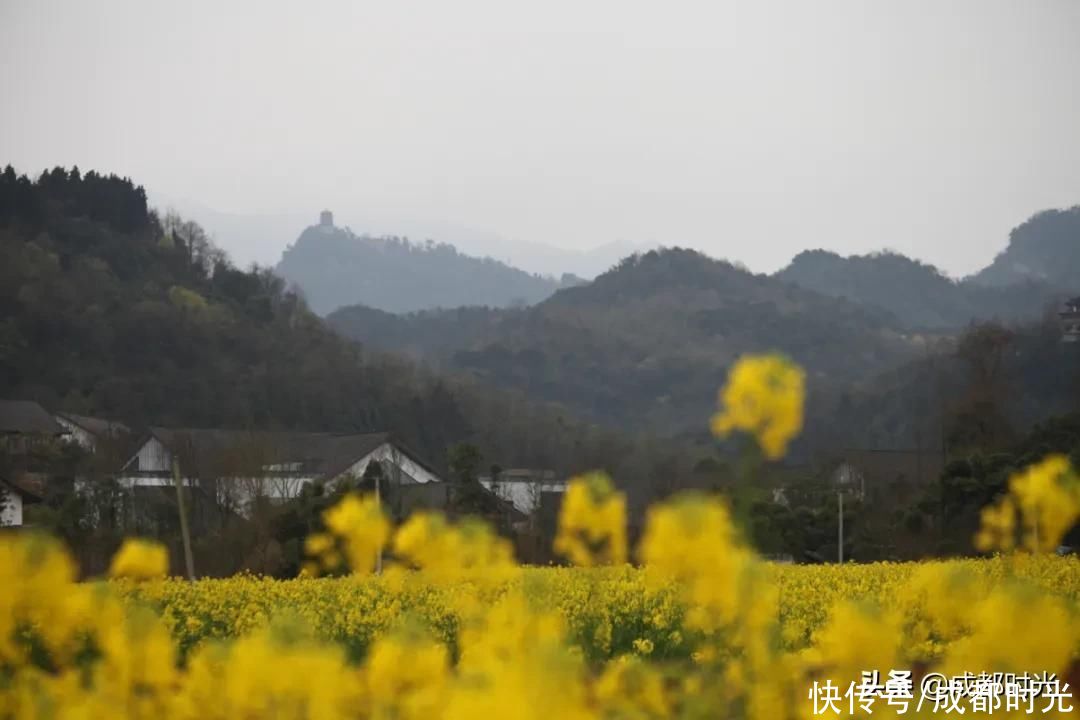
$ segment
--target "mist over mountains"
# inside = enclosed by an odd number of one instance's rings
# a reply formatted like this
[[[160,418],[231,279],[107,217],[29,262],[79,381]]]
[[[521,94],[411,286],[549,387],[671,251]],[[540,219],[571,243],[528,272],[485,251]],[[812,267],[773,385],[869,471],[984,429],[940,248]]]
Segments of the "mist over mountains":
[[[473,305],[506,307],[536,304],[561,288],[601,275],[629,255],[655,249],[619,240],[590,250],[574,251],[534,242],[509,240],[495,233],[408,218],[379,217],[369,212],[359,233],[338,219],[338,233],[309,233],[314,218],[293,213],[247,215],[224,213],[191,202],[178,204],[183,214],[200,222],[214,240],[233,248],[241,266],[253,259],[261,265],[274,265],[280,274],[301,288],[314,310],[325,315],[338,308],[357,304],[395,313]],[[932,265],[891,251],[846,256],[824,249],[803,250],[773,276],[829,296],[844,298],[894,314],[906,329],[936,331],[959,328],[979,317],[1015,321],[1035,318],[1073,289],[1074,278],[1080,277],[1079,241],[1080,208],[1038,212],[1011,232],[1008,244],[987,267],[965,278],[953,278]],[[293,228],[306,226],[297,238]]]
[[[1029,320],[1054,309],[1063,296],[1076,294],[1080,289],[1080,205],[1066,210],[1048,210],[1036,214],[1011,231],[1007,247],[986,268],[964,279],[951,279],[934,266],[891,252],[845,257],[823,250],[810,250],[800,253],[776,276],[833,297],[843,297],[891,312],[911,329],[957,329],[977,319],[997,319],[1009,322]]]
[[[341,308],[327,318],[338,331],[369,346],[409,353],[501,387],[513,388],[543,400],[563,404],[593,421],[673,432],[702,428],[714,401],[718,371],[744,352],[781,350],[806,367],[817,388],[833,383],[862,381],[917,354],[922,340],[906,336],[893,315],[821,294],[768,276],[756,275],[693,251],[675,248],[632,256],[589,284],[563,290],[533,307],[510,310],[467,308],[394,316],[361,307]]]
[[[1039,316],[1064,288],[1033,276],[1015,276],[1010,282],[997,285],[982,284],[972,279],[953,280],[934,267],[892,252],[846,257],[822,250],[800,252],[776,277],[833,297],[844,298],[891,313],[908,329],[943,330],[960,328],[973,320],[995,318],[1006,321],[1029,320]]]
[[[1026,280],[1048,284],[1054,287],[1075,289],[1080,277],[1080,205],[1062,210],[1054,209],[1038,212],[1011,232],[1007,248],[996,256],[993,263],[970,278],[973,283],[994,286],[1005,286]]]
[[[1014,322],[1035,319],[1075,290],[1075,278],[1080,277],[1080,209],[1041,212],[1012,231],[1008,245],[987,268],[967,278],[952,278],[930,264],[890,251],[845,257],[824,249],[802,251],[771,277],[834,298],[843,298],[893,317],[898,328],[935,332],[959,329],[978,318]],[[304,291],[312,307],[322,315],[355,304],[395,313],[469,306],[520,307],[539,303],[561,289],[583,283],[576,275],[548,276],[527,273],[503,262],[468,255],[449,243],[414,243],[398,236],[357,236],[347,228],[310,226],[286,250],[276,270]]]
[[[656,243],[637,243],[625,240],[612,240],[587,249],[572,249],[556,245],[512,238],[488,230],[443,222],[405,213],[380,212],[371,210],[357,211],[346,208],[336,214],[336,223],[344,229],[353,228],[359,236],[409,238],[414,244],[423,245],[430,239],[437,243],[451,244],[461,253],[481,258],[490,258],[532,274],[549,275],[557,278],[566,273],[590,279],[604,272],[628,255],[657,247]],[[149,200],[154,207],[174,210],[183,217],[199,223],[213,239],[223,247],[238,266],[245,267],[253,263],[265,266],[276,265],[284,249],[295,242],[300,232],[318,218],[315,211],[243,212],[222,211],[199,202],[148,191]]]
[[[1038,368],[1060,362],[1056,310],[1062,298],[1075,294],[1080,275],[1066,270],[1080,253],[1080,227],[1075,210],[1039,214],[1013,232],[1009,245],[983,275],[957,280],[948,277],[932,266],[891,252],[845,258],[823,250],[804,251],[780,272],[765,276],[687,249],[669,248],[630,256],[592,282],[559,291],[529,308],[464,307],[395,315],[362,305],[339,308],[326,318],[333,328],[368,347],[402,353],[439,369],[468,374],[484,384],[521,392],[537,401],[557,403],[592,421],[637,430],[673,434],[699,432],[713,405],[718,374],[742,353],[779,350],[808,369],[810,417],[805,443],[927,443],[930,437],[943,437],[945,396],[959,403],[967,377],[956,346],[973,323],[995,321],[1011,326],[1015,344],[1006,361],[1023,389],[1010,403],[1018,422],[1034,422],[1042,409],[1060,406]]]
[[[392,312],[408,312],[435,307],[478,305],[498,307],[531,305],[546,298],[558,289],[583,282],[575,276],[565,275],[558,279],[548,276],[532,275],[490,258],[476,258],[461,253],[452,245],[430,241],[418,245],[405,238],[360,236],[330,223],[306,228],[295,243],[286,249],[276,269],[281,276],[301,289],[312,309],[321,315],[361,300],[367,305]]]

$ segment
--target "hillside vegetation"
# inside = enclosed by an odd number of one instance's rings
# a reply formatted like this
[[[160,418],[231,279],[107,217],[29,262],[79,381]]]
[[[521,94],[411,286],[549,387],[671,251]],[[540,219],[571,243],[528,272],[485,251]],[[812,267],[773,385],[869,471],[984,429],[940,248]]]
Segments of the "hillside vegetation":
[[[562,410],[548,408],[513,393],[482,387],[467,379],[435,373],[393,354],[360,348],[331,331],[270,269],[238,270],[207,239],[199,227],[174,216],[160,217],[147,206],[144,190],[125,178],[55,168],[33,181],[8,167],[0,176],[0,398],[37,399],[49,407],[119,419],[135,427],[161,425],[326,431],[392,431],[438,467],[445,467],[447,448],[458,442],[478,445],[485,464],[549,468],[564,473],[596,467],[623,468],[628,484],[642,488],[660,463],[676,474],[681,454],[644,440],[586,425]]]
[[[445,366],[463,370],[496,385],[522,390],[539,399],[558,402],[598,421],[673,433],[700,426],[714,403],[717,385],[726,367],[742,353],[776,349],[787,354],[810,371],[812,393],[863,380],[913,357],[919,348],[889,313],[816,293],[776,279],[753,274],[690,250],[668,249],[631,257],[589,284],[564,290],[532,308],[499,311],[469,308],[392,317],[359,307],[340,309],[327,320],[342,333],[369,346],[405,350]]]
[[[1077,294],[1080,283],[1080,205],[1063,210],[1053,209],[1037,213],[1012,231],[1006,249],[996,256],[992,264],[970,278],[976,283],[995,286],[1001,286],[1027,280],[1039,281]]]
[[[929,330],[956,330],[973,321],[995,318],[1005,321],[1023,321],[1035,319],[1061,295],[1058,288],[1040,277],[1013,277],[1008,284],[990,286],[969,280],[955,280],[946,276],[933,266],[892,252],[846,257],[823,250],[809,250],[799,254],[775,277],[830,296],[842,298],[890,313],[907,328]]]
[[[276,268],[277,273],[300,288],[312,309],[322,316],[340,307],[358,303],[391,312],[407,312],[429,308],[480,305],[498,307],[533,304],[548,297],[560,287],[580,281],[568,275],[561,280],[527,273],[490,258],[476,258],[460,252],[452,245],[428,241],[422,244],[411,243],[407,238],[358,236],[346,229],[330,226],[313,226],[306,229],[292,246],[286,249]]]

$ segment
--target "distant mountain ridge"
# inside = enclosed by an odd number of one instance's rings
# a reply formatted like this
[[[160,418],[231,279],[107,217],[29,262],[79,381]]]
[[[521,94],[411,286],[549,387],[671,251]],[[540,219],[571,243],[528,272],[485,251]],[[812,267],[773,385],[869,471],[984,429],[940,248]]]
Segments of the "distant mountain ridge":
[[[990,265],[970,278],[972,282],[983,285],[1001,286],[1023,281],[1032,281],[1045,283],[1053,287],[1072,290],[1073,294],[1080,294],[1080,204],[1064,210],[1054,209],[1039,212],[1011,231],[1008,245],[1005,250],[998,254]]]
[[[1035,214],[1010,232],[1008,245],[989,266],[967,278],[951,279],[934,266],[890,251],[844,257],[822,249],[803,251],[774,276],[823,294],[843,298],[892,313],[909,330],[957,330],[976,320],[996,319],[1007,323],[1030,322],[1056,307],[1064,297],[1080,295],[1080,205],[1064,210],[1047,210]]]
[[[776,273],[775,277],[832,297],[844,298],[891,313],[906,327],[911,329],[940,330],[959,329],[974,320],[996,318],[1005,321],[1023,321],[1037,318],[1060,293],[1058,288],[1039,277],[1013,277],[1009,283],[994,285],[978,283],[971,279],[955,280],[947,277],[935,267],[896,253],[886,252],[845,257],[825,250],[808,250],[797,255],[788,266]]]
[[[336,214],[341,224],[364,229],[360,234],[375,237],[393,236],[425,239],[430,238],[453,245],[461,253],[479,258],[489,257],[532,274],[560,277],[566,272],[590,280],[609,269],[625,256],[659,247],[656,242],[646,243],[618,239],[585,249],[572,249],[537,241],[509,237],[493,231],[434,220],[413,214],[398,214],[366,208],[347,208]],[[213,208],[192,199],[148,191],[151,204],[156,207],[172,210],[184,218],[197,221],[241,268],[253,263],[262,266],[274,266],[285,248],[296,241],[296,228],[304,228],[310,219],[310,212],[298,212],[292,209],[267,212],[232,212]]]
[[[1080,294],[1080,208],[1039,212],[1011,232],[1009,243],[989,267],[965,279],[951,278],[934,266],[889,250],[845,257],[823,249],[802,251],[772,277],[835,298],[842,298],[891,315],[907,330],[935,332],[957,330],[975,320],[995,318],[1009,323],[1034,320],[1067,295]],[[398,237],[355,236],[349,229],[312,226],[285,252],[276,270],[304,290],[313,308],[321,314],[356,304],[398,313],[465,306],[518,307],[538,303],[559,289],[585,282],[570,273],[555,281],[554,277],[527,273],[497,260],[469,256],[447,242],[415,244]],[[596,250],[601,254],[634,247],[617,243]]]
[[[823,423],[808,423],[817,433],[843,416],[846,401],[886,380],[888,373],[932,352],[974,322],[995,319],[1015,325],[1043,322],[1053,336],[1055,304],[1066,294],[1080,294],[1080,271],[1071,270],[1074,255],[1080,257],[1080,226],[1076,209],[1039,214],[1012,232],[1009,246],[980,277],[953,280],[931,265],[889,252],[849,257],[822,250],[803,251],[787,267],[772,276],[758,275],[691,250],[673,248],[630,256],[591,283],[561,290],[533,307],[518,309],[462,308],[396,316],[357,306],[342,308],[327,318],[338,331],[369,346],[400,351],[442,368],[471,373],[489,384],[521,390],[537,400],[559,402],[591,420],[633,428],[692,432],[708,414],[725,367],[741,353],[780,350],[808,369],[812,413]],[[1039,273],[1017,271],[1022,260],[1025,268],[1040,267]]]
[[[632,256],[591,283],[562,290],[533,307],[518,309],[463,308],[395,316],[362,307],[341,308],[326,319],[341,333],[370,346],[407,352],[439,367],[467,372],[490,384],[522,391],[536,400],[559,403],[596,422],[674,433],[702,428],[710,412],[725,368],[742,353],[780,350],[809,370],[813,392],[864,380],[916,356],[920,340],[907,336],[890,313],[817,293],[769,276],[755,274],[690,250],[674,248]]]
[[[440,307],[477,306],[505,307],[530,305],[545,299],[558,289],[582,282],[577,276],[566,274],[560,279],[528,273],[490,258],[477,258],[461,253],[452,245],[430,241],[420,244],[398,237],[374,237],[354,234],[351,230],[334,226],[330,217],[326,222],[306,228],[294,244],[287,248],[276,268],[278,274],[301,289],[312,310],[324,315],[340,307],[359,303],[385,311],[401,313]]]

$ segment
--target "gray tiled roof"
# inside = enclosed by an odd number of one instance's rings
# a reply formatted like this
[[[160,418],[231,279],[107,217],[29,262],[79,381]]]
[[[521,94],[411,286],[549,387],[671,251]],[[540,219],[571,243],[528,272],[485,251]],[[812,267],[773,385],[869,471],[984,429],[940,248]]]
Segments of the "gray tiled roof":
[[[98,437],[111,437],[131,432],[129,427],[121,422],[66,412],[59,412],[57,415],[78,426],[89,433]]]
[[[60,435],[66,432],[45,409],[35,402],[29,401],[0,400],[0,433]]]
[[[234,472],[239,474],[278,465],[289,472],[330,479],[337,477],[355,463],[391,439],[389,432],[353,434],[152,427],[149,432],[171,451],[179,453],[189,472]],[[393,443],[415,462],[431,470],[423,461],[397,443]]]

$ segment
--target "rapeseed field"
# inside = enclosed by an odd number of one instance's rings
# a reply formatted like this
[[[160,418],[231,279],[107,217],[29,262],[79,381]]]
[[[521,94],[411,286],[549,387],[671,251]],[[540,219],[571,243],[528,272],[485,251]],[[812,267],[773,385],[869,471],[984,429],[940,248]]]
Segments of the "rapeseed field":
[[[395,529],[372,498],[348,496],[325,516],[326,532],[309,537],[303,576],[288,581],[250,576],[190,582],[166,577],[167,556],[155,543],[131,539],[119,550],[107,579],[77,583],[75,565],[57,542],[39,536],[0,537],[0,718],[546,718],[807,718],[817,716],[930,717],[949,713],[1069,716],[1080,634],[1080,560],[1050,553],[1080,514],[1076,475],[1064,458],[1050,457],[1014,479],[1007,495],[985,510],[976,545],[989,554],[981,559],[813,567],[765,563],[742,539],[722,498],[683,494],[650,509],[640,543],[628,548],[625,499],[608,477],[597,473],[573,480],[565,497],[555,547],[572,565],[540,568],[516,566],[508,542],[475,520],[455,524],[436,514],[418,514]],[[740,362],[723,392],[713,431],[748,433],[765,457],[780,457],[802,424],[802,371],[784,359],[770,356]],[[348,576],[320,577],[343,563],[353,571]],[[376,574],[380,552],[389,560]]]

